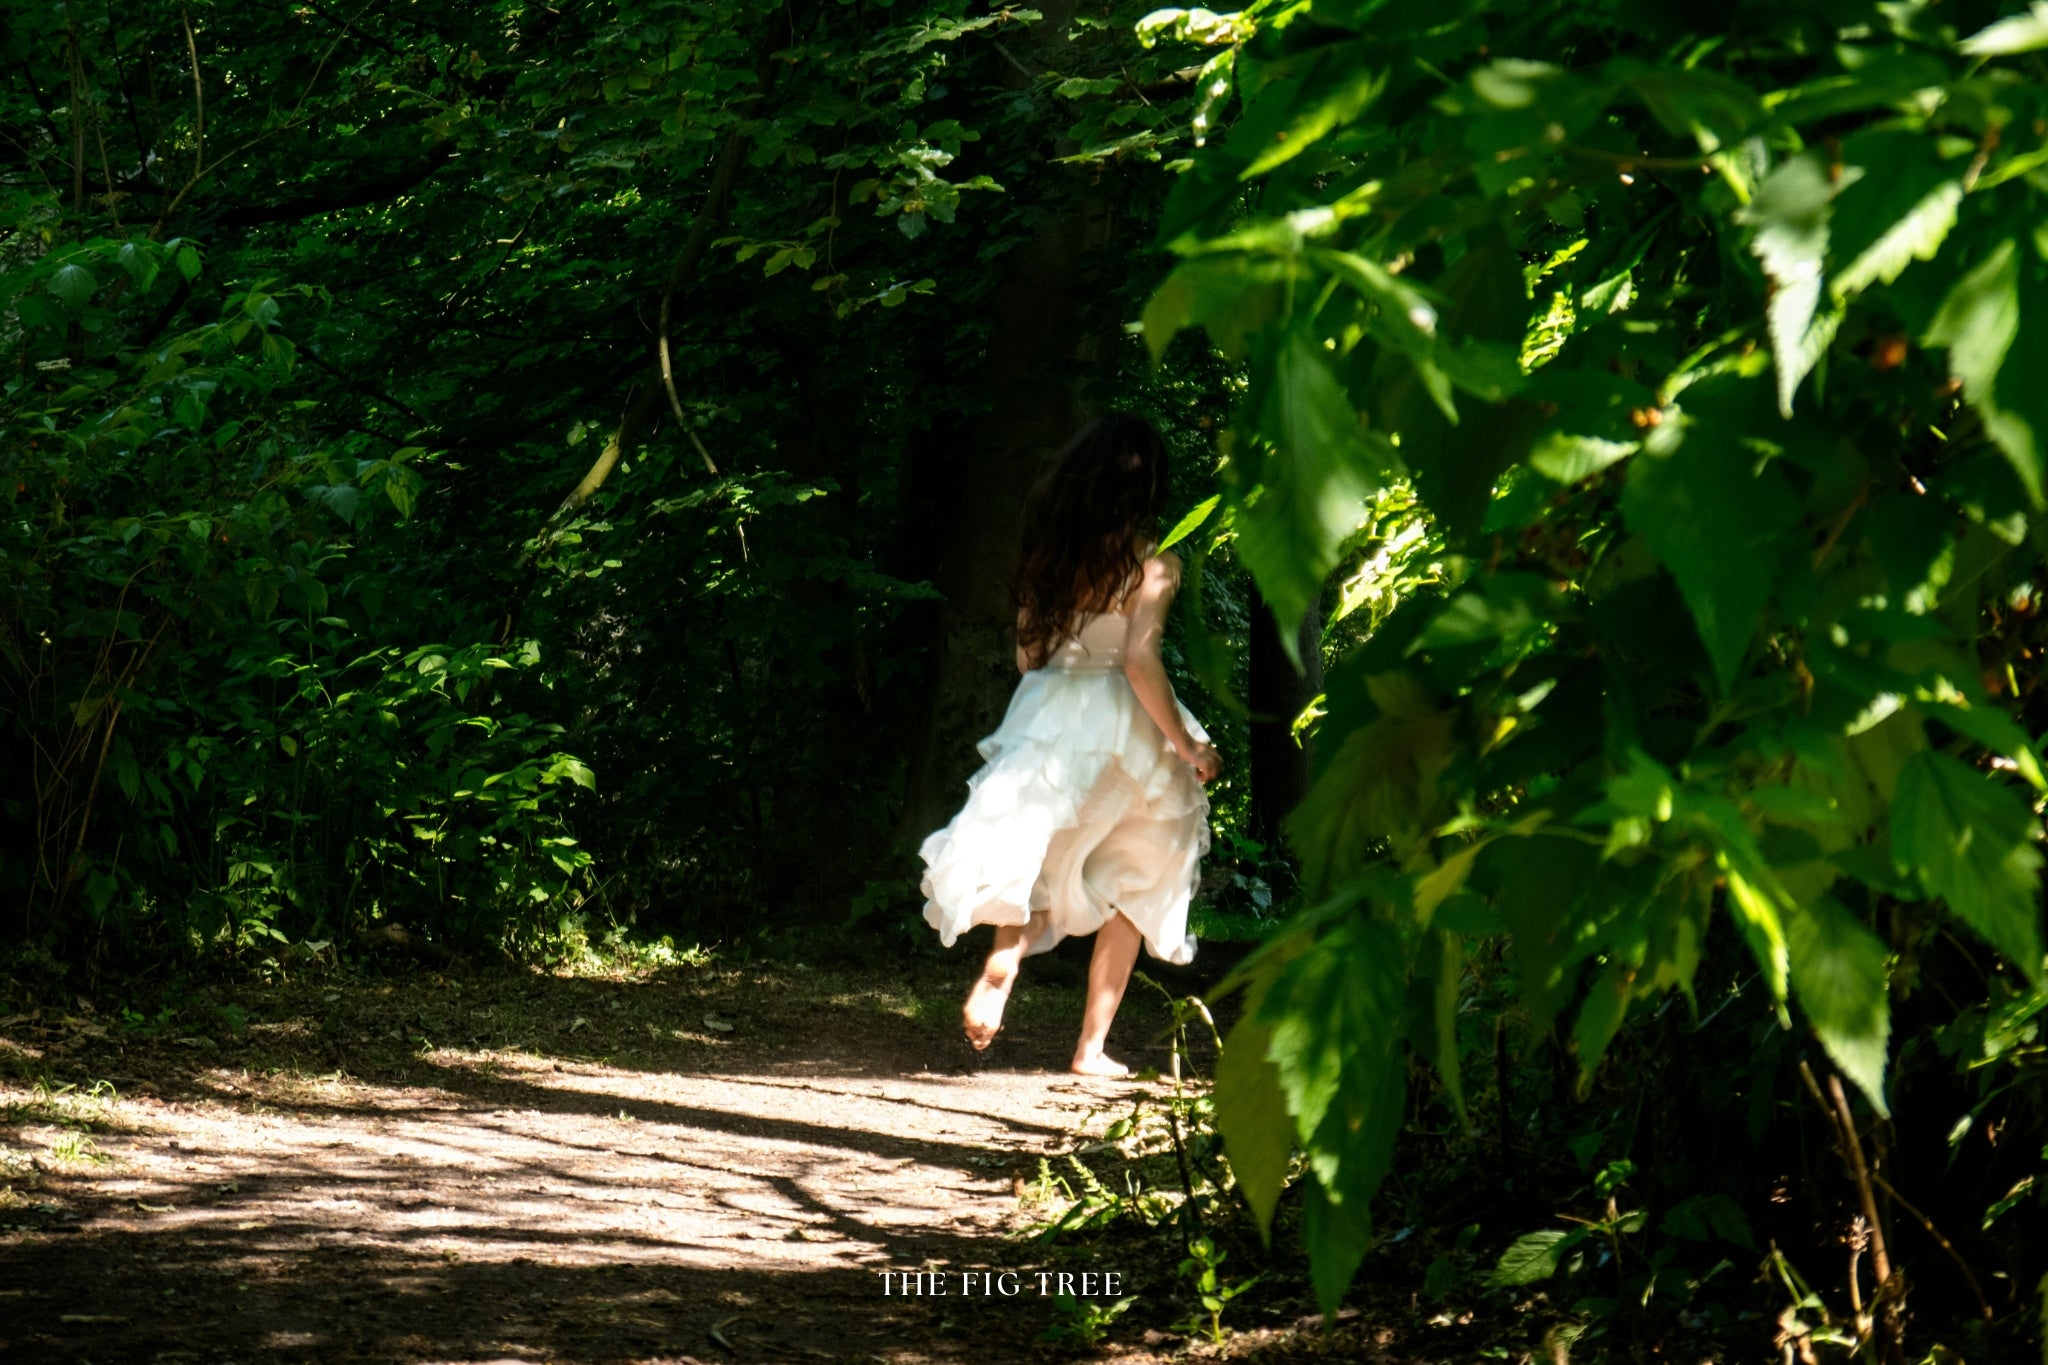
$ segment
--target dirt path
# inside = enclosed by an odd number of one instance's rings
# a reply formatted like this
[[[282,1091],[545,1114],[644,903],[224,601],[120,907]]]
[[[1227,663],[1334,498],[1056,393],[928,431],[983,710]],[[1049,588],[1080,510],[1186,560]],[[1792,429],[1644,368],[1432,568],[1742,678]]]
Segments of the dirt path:
[[[1033,1339],[1054,1317],[1035,1275],[1032,1246],[1016,1239],[1040,1157],[1072,1150],[1085,1119],[1127,1109],[1132,1085],[1079,1081],[1055,1069],[1071,1043],[1072,993],[1052,985],[1022,993],[994,1055],[983,1064],[954,1040],[955,962],[907,979],[839,978],[807,971],[688,971],[606,980],[497,974],[386,986],[286,986],[193,1005],[144,1029],[49,1009],[0,1021],[0,1102],[0,1359],[42,1362],[935,1361],[1043,1358]],[[1118,1032],[1129,1061],[1146,1064],[1160,1011],[1136,996]],[[884,1271],[948,1270],[948,1298],[885,1295]],[[1020,1269],[1018,1297],[958,1297],[963,1269]],[[1110,1357],[1152,1359],[1137,1345]]]

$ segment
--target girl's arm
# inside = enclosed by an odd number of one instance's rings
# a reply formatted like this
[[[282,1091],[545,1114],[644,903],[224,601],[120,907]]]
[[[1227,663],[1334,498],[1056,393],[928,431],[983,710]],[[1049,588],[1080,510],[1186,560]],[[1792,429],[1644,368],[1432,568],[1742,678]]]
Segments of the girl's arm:
[[[1172,553],[1164,552],[1146,561],[1134,598],[1125,643],[1125,672],[1139,701],[1180,759],[1194,766],[1203,782],[1210,781],[1220,769],[1220,758],[1212,746],[1194,739],[1183,721],[1160,654],[1169,609],[1181,578],[1181,561]]]

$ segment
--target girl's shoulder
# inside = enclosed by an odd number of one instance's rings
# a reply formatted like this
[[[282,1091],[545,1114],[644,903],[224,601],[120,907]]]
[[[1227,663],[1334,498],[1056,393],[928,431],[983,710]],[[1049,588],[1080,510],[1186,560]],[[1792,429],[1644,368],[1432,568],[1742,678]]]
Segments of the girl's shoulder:
[[[1163,577],[1164,581],[1177,585],[1181,579],[1183,571],[1183,562],[1177,554],[1170,550],[1153,549],[1143,562],[1142,572],[1146,579],[1155,580]]]

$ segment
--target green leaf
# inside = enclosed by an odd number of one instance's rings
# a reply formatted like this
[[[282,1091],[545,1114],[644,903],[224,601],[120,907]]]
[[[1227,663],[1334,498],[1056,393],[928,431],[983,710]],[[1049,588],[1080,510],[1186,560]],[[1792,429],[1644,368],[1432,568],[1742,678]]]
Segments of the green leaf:
[[[2020,775],[2039,791],[2048,791],[2048,776],[2034,741],[2011,716],[1990,706],[1967,706],[1950,703],[1922,703],[1927,713],[1952,729],[2011,761]]]
[[[1689,1197],[1672,1206],[1660,1221],[1661,1230],[1670,1236],[1704,1243],[1717,1237],[1752,1252],[1756,1249],[1754,1236],[1740,1205],[1727,1195],[1710,1194]]]
[[[1896,130],[1858,134],[1845,142],[1842,152],[1844,184],[1835,200],[1830,248],[1835,265],[1828,287],[1837,299],[1849,298],[1873,284],[1892,284],[1913,260],[1931,261],[1952,227],[1962,196],[1961,186],[1928,137]]]
[[[1241,359],[1248,356],[1254,337],[1280,316],[1283,298],[1279,283],[1285,271],[1279,262],[1253,261],[1237,254],[1221,254],[1188,260],[1171,273],[1148,302],[1141,321],[1147,344],[1156,364],[1179,331],[1190,326],[1204,326],[1212,342],[1232,358]]]
[[[596,791],[595,774],[583,761],[569,756],[558,756],[550,769],[549,781],[565,777],[575,785],[591,791]]]
[[[1454,756],[1451,737],[1456,713],[1435,710],[1422,686],[1408,673],[1388,673],[1370,677],[1366,684],[1381,713],[1349,732],[1303,801],[1285,822],[1289,838],[1302,862],[1304,881],[1316,894],[1327,894],[1360,872],[1381,839],[1390,842],[1399,855],[1415,850],[1437,823],[1441,804],[1440,783]]]
[[[1780,414],[1790,417],[1796,387],[1817,362],[1835,328],[1826,317],[1816,323],[1835,182],[1819,155],[1807,152],[1783,162],[1762,182],[1753,201],[1736,215],[1739,221],[1753,229],[1749,248],[1759,258],[1772,284],[1767,315],[1778,384]]]
[[[1589,991],[1573,1028],[1573,1045],[1579,1057],[1582,1091],[1625,1019],[1633,994],[1632,988],[1637,969],[1635,964],[1618,955],[1601,973]]]
[[[1474,590],[1462,591],[1446,605],[1408,646],[1407,654],[1499,641],[1511,648],[1525,646],[1544,634],[1549,626],[1569,615],[1562,595],[1548,579],[1536,574],[1508,572],[1489,576]]]
[[[1499,1258],[1487,1281],[1492,1287],[1518,1287],[1550,1279],[1559,1268],[1563,1254],[1583,1238],[1583,1230],[1542,1229],[1521,1235]]]
[[[143,244],[135,242],[123,243],[116,255],[116,261],[129,275],[138,292],[147,293],[156,280],[160,267],[160,261],[151,244],[147,247]]]
[[[1400,1044],[1405,1010],[1406,948],[1389,924],[1355,917],[1342,922],[1280,968],[1256,1012],[1271,1029],[1269,1052],[1313,1175],[1304,1227],[1318,1299],[1334,1306],[1369,1245],[1369,1204],[1389,1168],[1406,1098],[1406,1059]]]
[[[1162,551],[1172,548],[1205,523],[1220,503],[1220,495],[1213,495],[1195,506],[1178,522],[1160,542],[1157,548]]]
[[[1723,694],[1732,689],[1772,591],[1774,572],[1787,533],[1801,517],[1797,497],[1779,470],[1712,427],[1688,425],[1677,443],[1663,442],[1633,459],[1620,505],[1629,528],[1644,535],[1677,582],[1713,664]]]
[[[1957,44],[1958,50],[1966,55],[1976,57],[2006,56],[2048,48],[2048,0],[2037,0],[2027,13],[2008,17],[1997,21]]]
[[[1407,968],[1407,948],[1387,923],[1355,917],[1341,923],[1279,969],[1256,1015],[1271,1028],[1269,1052],[1319,1191],[1341,1216],[1326,1238],[1326,1254],[1335,1259],[1317,1273],[1319,1295],[1332,1282],[1339,1293],[1357,1264],[1350,1253],[1361,1250],[1369,1227],[1369,1203],[1389,1167],[1406,1095],[1406,1061],[1402,1046]]]
[[[1411,1004],[1415,1016],[1408,1032],[1413,1050],[1434,1068],[1461,1123],[1469,1121],[1462,1081],[1457,1030],[1460,996],[1466,961],[1463,940],[1457,933],[1437,932],[1430,936],[1436,940],[1436,951],[1421,952]],[[1459,880],[1482,845],[1474,843],[1451,861],[1465,864],[1458,871]]]
[[[98,282],[91,270],[77,264],[64,264],[50,274],[47,285],[48,292],[74,314],[83,309],[98,289]]]
[[[1980,264],[1963,276],[1950,291],[1926,332],[1926,345],[1948,347],[1951,372],[1962,382],[1965,395],[1980,412],[1986,430],[2011,463],[2034,506],[2043,505],[2044,477],[2048,477],[2048,386],[2039,381],[2048,371],[2048,284],[2030,247],[2010,238],[1998,243]]]
[[[1344,1292],[1349,1286],[1370,1247],[1369,1228],[1358,1227],[1345,1209],[1332,1202],[1320,1181],[1310,1177],[1303,1212],[1303,1241],[1309,1255],[1311,1283],[1321,1310],[1326,1316],[1335,1315]]]
[[[2040,852],[2034,841],[2035,823],[2027,807],[2011,789],[1937,750],[1924,750],[1909,756],[1901,770],[1891,811],[1892,848],[1899,863],[1917,872],[1927,890],[2032,978],[2042,974]]]
[[[1384,1061],[1394,1055],[1400,1031],[1405,953],[1388,926],[1360,919],[1327,934],[1280,969],[1256,1013],[1270,1028],[1268,1055],[1277,1068],[1298,1133],[1305,1145],[1314,1143],[1332,1112],[1342,1116],[1366,1099],[1365,1088],[1347,1082],[1376,1079]],[[1348,1164],[1345,1151],[1319,1151],[1316,1167],[1334,1172]],[[1346,1122],[1337,1130],[1349,1140],[1356,1131]]]
[[[1278,624],[1281,641],[1298,666],[1297,631],[1337,562],[1339,549],[1364,521],[1367,498],[1380,482],[1369,469],[1351,401],[1308,333],[1292,329],[1283,339],[1274,358],[1258,426],[1274,447],[1257,466],[1257,482],[1248,488],[1239,461],[1231,464],[1238,504],[1236,518],[1239,557],[1253,575]]]
[[[1880,1116],[1889,1114],[1883,1091],[1890,1029],[1887,968],[1890,955],[1887,945],[1834,900],[1823,896],[1807,907],[1793,907],[1784,919],[1792,984],[1802,1007],[1832,1060],[1864,1093]]]
[[[1251,1209],[1263,1237],[1269,1235],[1272,1217],[1285,1181],[1294,1142],[1294,1130],[1277,1071],[1267,1057],[1272,1033],[1249,1006],[1227,1039],[1214,1073],[1214,1100],[1217,1125],[1232,1172]]]
[[[1693,135],[1702,153],[1711,153],[1735,142],[1762,117],[1763,109],[1755,92],[1728,77],[1700,68],[1654,67],[1632,60],[1618,60],[1607,67],[1607,76],[1632,90],[1670,132]]]
[[[1655,394],[1647,387],[1605,372],[1554,365],[1537,372],[1529,395],[1553,410],[1536,438],[1527,460],[1541,474],[1563,484],[1578,483],[1637,451],[1641,445],[1636,415],[1658,407]]]
[[[1326,53],[1315,75],[1306,84],[1285,126],[1276,130],[1247,167],[1238,173],[1241,181],[1263,175],[1302,154],[1333,129],[1356,119],[1372,102],[1385,86],[1386,72],[1367,63],[1362,52],[1339,50]]]

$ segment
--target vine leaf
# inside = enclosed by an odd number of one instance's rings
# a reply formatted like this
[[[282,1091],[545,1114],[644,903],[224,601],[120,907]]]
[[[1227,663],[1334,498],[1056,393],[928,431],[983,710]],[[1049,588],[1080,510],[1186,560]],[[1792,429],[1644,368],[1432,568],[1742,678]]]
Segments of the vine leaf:
[[[1280,969],[1256,1014],[1272,1028],[1268,1050],[1314,1178],[1305,1233],[1318,1297],[1329,1312],[1355,1270],[1369,1239],[1369,1203],[1389,1168],[1405,1102],[1406,1056],[1401,1044],[1406,1007],[1407,947],[1388,923],[1358,918],[1342,923]]]
[[[1883,1085],[1890,1031],[1887,972],[1890,953],[1887,945],[1833,899],[1822,896],[1806,907],[1793,906],[1785,918],[1792,984],[1802,1006],[1827,1052],[1844,1074],[1857,1084],[1880,1115],[1889,1116]]]
[[[1327,52],[1314,73],[1305,83],[1285,128],[1277,129],[1238,176],[1246,181],[1266,173],[1300,155],[1333,129],[1354,120],[1371,104],[1385,86],[1386,73],[1367,65],[1360,52],[1340,51]]]
[[[1238,549],[1275,616],[1281,641],[1298,669],[1297,630],[1337,563],[1340,547],[1363,520],[1367,499],[1377,482],[1369,471],[1350,398],[1307,333],[1293,329],[1280,341],[1256,426],[1272,439],[1273,448],[1258,465],[1257,484],[1247,488],[1240,473],[1236,480]]]
[[[1547,1280],[1556,1273],[1565,1252],[1584,1238],[1584,1230],[1541,1229],[1522,1235],[1504,1252],[1488,1277],[1488,1285],[1496,1287],[1516,1287]]]
[[[2032,842],[2033,821],[2024,803],[2010,789],[1936,750],[1922,750],[1908,758],[1900,772],[1891,814],[1892,850],[1900,863],[1916,872],[1930,893],[1944,900],[1951,910],[2031,977],[2039,977],[2043,968],[2039,902],[2042,855]]]
[[[1426,690],[1410,673],[1393,672],[1371,676],[1365,686],[1379,713],[1347,734],[1339,751],[1285,824],[1289,839],[1302,863],[1305,884],[1326,891],[1347,882],[1372,857],[1373,844],[1382,839],[1405,851],[1414,849],[1440,817],[1440,781],[1457,755],[1451,737],[1456,714],[1434,709]]]
[[[1286,1176],[1293,1147],[1294,1131],[1276,1069],[1268,1058],[1272,1030],[1249,1008],[1231,1032],[1216,1065],[1214,1083],[1216,1121],[1235,1180],[1251,1208],[1262,1236],[1269,1236],[1272,1219]]]
[[[1692,614],[1723,694],[1731,690],[1770,594],[1779,545],[1801,514],[1797,498],[1783,475],[1771,463],[1755,469],[1756,457],[1707,426],[1689,425],[1678,442],[1663,442],[1632,460],[1622,498],[1622,511],[1629,528],[1641,533],[1671,572]]]
[[[1858,172],[1838,193],[1831,228],[1830,250],[1836,265],[1828,283],[1834,298],[1847,299],[1873,284],[1892,284],[1913,261],[1931,261],[1953,226],[1963,193],[1961,185],[1926,137],[1894,130],[1852,136],[1843,146],[1842,160]]]
[[[1965,274],[1949,292],[1928,329],[1925,344],[1948,347],[1950,368],[1962,383],[1965,395],[1982,415],[1985,429],[2009,460],[2036,508],[2044,503],[2044,467],[2048,467],[2048,390],[2038,380],[2048,369],[2048,289],[2030,249],[2011,237],[1997,244],[1979,265]]]
[[[1762,182],[1752,203],[1739,213],[1737,220],[1753,228],[1750,248],[1762,264],[1773,285],[1766,311],[1777,377],[1780,413],[1790,417],[1795,390],[1823,353],[1840,319],[1833,313],[1816,317],[1822,293],[1822,270],[1829,239],[1829,219],[1838,182],[1818,155],[1809,152],[1785,161]]]

